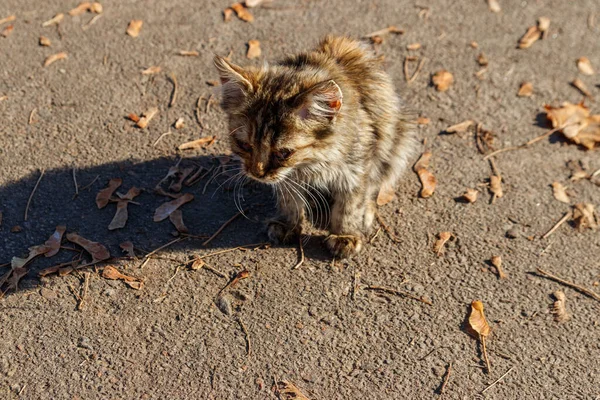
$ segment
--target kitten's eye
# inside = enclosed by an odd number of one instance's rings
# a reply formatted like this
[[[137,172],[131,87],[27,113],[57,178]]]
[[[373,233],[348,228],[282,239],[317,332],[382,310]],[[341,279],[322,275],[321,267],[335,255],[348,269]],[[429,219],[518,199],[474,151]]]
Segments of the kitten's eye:
[[[293,151],[288,149],[281,149],[275,152],[274,151],[274,155],[278,160],[283,161],[288,160],[286,159],[290,158],[293,153]]]
[[[252,148],[252,147],[249,143],[241,141],[242,140],[236,140],[236,143],[238,146],[239,147],[246,152],[251,152]]]

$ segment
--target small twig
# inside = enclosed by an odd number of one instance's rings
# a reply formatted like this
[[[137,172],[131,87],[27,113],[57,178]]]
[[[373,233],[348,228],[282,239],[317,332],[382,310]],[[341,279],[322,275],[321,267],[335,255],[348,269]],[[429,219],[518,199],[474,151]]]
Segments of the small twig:
[[[224,291],[231,287],[235,286],[240,280],[248,278],[250,275],[248,270],[244,269],[236,274],[218,293],[217,297],[221,295]]]
[[[177,99],[178,87],[177,81],[176,77],[174,73],[172,73],[168,76],[173,84],[173,89],[170,100],[168,107],[172,107],[174,106]]]
[[[432,302],[424,298],[415,296],[408,292],[398,290],[379,286],[367,286],[362,289],[367,290],[379,291],[384,292],[390,294],[407,297],[412,299],[415,300],[422,302],[431,306],[433,305]]]
[[[292,267],[292,270],[294,270],[298,268],[304,263],[305,259],[304,251],[302,242],[302,238],[300,234],[299,236],[299,250],[300,258],[296,265]]]
[[[232,222],[238,217],[246,212],[248,210],[244,210],[239,212],[232,217],[227,221],[210,237],[201,245],[205,246],[207,245],[215,238]]]
[[[246,356],[249,357],[251,352],[251,346],[249,334],[246,328],[246,327],[242,321],[241,318],[238,318],[238,322],[245,336],[246,348]]]
[[[377,220],[392,240],[393,241],[397,243],[400,243],[401,241],[392,231],[390,227],[385,223],[379,214],[380,213],[376,213],[376,216]]]
[[[89,187],[99,179],[99,175],[97,175],[90,183],[82,188],[81,187],[81,191],[88,189]]]
[[[488,160],[490,164],[492,171],[493,175],[498,176],[500,176],[499,170],[498,169],[493,158],[489,158]]]
[[[84,281],[82,285],[82,293],[79,299],[79,303],[77,307],[78,311],[83,309],[84,300],[85,302],[88,293],[89,287],[90,276],[91,274],[90,272],[86,272],[85,274],[84,272]]]
[[[89,29],[89,27],[96,23],[103,15],[104,14],[99,14],[95,16],[89,21],[89,22],[82,26],[82,29],[85,30]]]
[[[75,189],[75,193],[74,198],[78,196],[79,194],[79,190],[77,181],[76,176],[76,170],[77,169],[73,168],[72,173]]]
[[[515,367],[513,366],[505,373],[495,381],[483,390],[481,393],[482,394],[502,380],[505,376],[509,374]]]
[[[169,130],[168,131],[160,135],[158,139],[154,142],[153,147],[157,147],[156,146],[159,142],[161,140],[166,136],[172,134],[172,133],[169,128]]]
[[[228,278],[226,277],[228,276],[205,263],[203,266],[203,268],[208,270],[215,274],[216,275],[222,278]]]
[[[144,256],[144,259],[148,259],[159,251],[180,241],[187,239],[186,237],[180,237],[178,238],[173,240],[165,244],[150,252]]]
[[[372,237],[369,241],[369,245],[370,243],[371,245],[378,236],[382,229],[380,226],[377,231]]]
[[[597,170],[591,174],[590,178],[593,178],[599,175],[600,175],[600,169]]]
[[[545,239],[555,232],[559,227],[569,219],[570,219],[572,215],[572,211],[569,211],[565,213],[565,214],[554,226],[541,237],[541,239]]]
[[[479,338],[482,345],[482,350],[484,358],[486,365],[487,373],[490,374],[491,372],[491,367],[488,355],[486,346],[485,337],[481,335],[479,335]]]
[[[447,385],[449,381],[449,379],[452,369],[452,363],[451,361],[448,365],[444,379],[442,385],[439,390],[439,395],[442,396]]]
[[[212,104],[212,100],[214,96],[212,93],[206,101],[205,112],[205,114],[208,114],[210,110],[210,105]]]
[[[550,273],[539,268],[537,268],[538,274],[560,283],[564,285],[572,288],[596,300],[600,301],[600,295],[592,291],[581,286],[566,280]]]
[[[403,64],[403,70],[405,81],[408,82],[410,78],[409,77],[409,73],[408,66],[409,58],[407,57],[405,57]]]
[[[204,131],[204,125],[201,118],[200,114],[201,112],[200,108],[202,100],[204,97],[204,95],[203,95],[199,97],[197,101],[196,106],[195,114],[197,122]]]
[[[44,175],[46,169],[42,169],[39,177],[28,199],[24,215],[24,220],[27,221],[28,217],[28,210],[32,199],[34,194],[38,187],[41,180]]]
[[[30,113],[28,122],[30,126],[31,125],[35,123],[35,122],[34,118],[37,111],[37,108],[34,108]]]
[[[565,128],[570,125],[565,126],[557,127],[545,133],[530,140],[524,144],[517,146],[513,146],[497,150],[485,156],[484,160],[490,159],[489,158],[498,154],[519,149],[526,148],[539,141],[547,137],[560,130]]]
[[[407,81],[408,84],[413,83],[411,82],[415,81],[422,69],[426,60],[426,59],[424,56],[419,62],[419,63],[415,71],[411,77]]]

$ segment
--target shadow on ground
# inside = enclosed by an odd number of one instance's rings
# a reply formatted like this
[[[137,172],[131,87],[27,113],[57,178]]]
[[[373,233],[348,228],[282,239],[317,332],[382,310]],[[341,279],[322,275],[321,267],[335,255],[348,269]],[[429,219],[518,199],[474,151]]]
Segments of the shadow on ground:
[[[154,211],[163,203],[172,199],[155,193],[154,188],[167,174],[170,168],[177,164],[177,159],[163,158],[146,162],[123,161],[75,171],[79,192],[76,196],[72,168],[66,167],[45,172],[30,202],[27,221],[23,220],[27,202],[40,176],[40,172],[36,172],[18,181],[0,188],[0,201],[3,220],[0,226],[0,277],[10,269],[10,261],[13,256],[27,257],[29,247],[44,243],[59,225],[66,225],[67,232],[76,232],[87,239],[101,243],[109,249],[112,257],[125,256],[118,244],[130,240],[141,253],[152,251],[180,236],[168,218],[160,222],[153,222]],[[226,173],[220,166],[219,158],[226,156],[205,156],[183,159],[179,164],[179,168],[202,167],[204,177],[190,186],[183,185],[180,193],[192,193],[195,199],[181,207],[185,224],[191,237],[171,245],[169,249],[189,253],[190,257],[202,249],[235,247],[250,244],[267,242],[264,220],[274,212],[274,200],[269,188],[253,182],[235,188],[236,179],[230,179],[234,173]],[[95,202],[96,194],[113,178],[121,178],[123,182],[117,192],[124,193],[131,187],[142,188],[142,193],[128,207],[129,217],[125,228],[110,231],[108,227],[116,211],[116,203],[109,203],[104,209],[98,209]],[[45,268],[70,261],[80,253],[64,248],[55,257],[38,257],[28,264],[29,272],[19,284],[19,290],[35,288],[39,284],[38,273]],[[308,256],[319,259],[329,258],[319,239],[314,237],[305,248]],[[239,211],[237,206],[247,211],[244,216],[240,216],[207,246],[201,244]],[[73,248],[79,247],[63,238],[63,247]],[[92,259],[85,253],[86,260]]]

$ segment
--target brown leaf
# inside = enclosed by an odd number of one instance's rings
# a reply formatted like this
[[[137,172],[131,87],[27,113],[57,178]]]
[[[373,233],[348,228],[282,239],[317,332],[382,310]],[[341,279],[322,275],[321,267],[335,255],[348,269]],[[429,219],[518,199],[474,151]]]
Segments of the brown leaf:
[[[414,51],[418,50],[422,47],[420,43],[411,43],[406,46],[406,49],[410,51]]]
[[[110,258],[110,254],[107,248],[100,243],[91,241],[86,239],[75,233],[71,233],[67,234],[67,240],[68,240],[84,248],[92,257],[92,263],[105,260]]]
[[[78,6],[70,10],[68,13],[71,16],[77,16],[82,14],[90,10],[91,6],[91,2],[81,2]]]
[[[495,267],[499,278],[501,279],[505,279],[508,277],[507,276],[503,270],[502,265],[502,260],[501,256],[492,256],[491,261],[492,265]]]
[[[453,75],[449,71],[445,70],[440,70],[434,74],[432,78],[432,82],[435,86],[438,91],[442,92],[447,91],[449,87],[453,84],[454,80]]]
[[[586,57],[582,57],[577,60],[577,66],[579,70],[579,72],[585,75],[594,75],[595,71],[591,64],[590,60]]]
[[[7,289],[5,290],[17,290],[19,281],[28,273],[28,269],[20,267],[16,267],[18,268],[14,268],[7,273],[8,274],[6,282],[7,284]]]
[[[493,194],[494,198],[499,198],[503,197],[503,191],[502,186],[501,184],[502,180],[501,176],[497,176],[495,175],[490,177],[490,192]]]
[[[51,40],[48,38],[44,36],[40,36],[39,40],[39,44],[42,46],[47,47],[51,46]]]
[[[56,61],[65,59],[68,57],[66,52],[59,52],[61,53],[54,54],[47,57],[44,62],[43,67],[47,67]]]
[[[52,249],[45,245],[37,245],[29,248],[29,255],[25,258],[13,257],[11,260],[11,266],[13,270],[17,268],[22,268],[26,266],[30,261],[39,256],[46,253]]]
[[[438,234],[438,238],[434,244],[433,249],[435,253],[439,256],[441,256],[443,252],[445,244],[452,238],[453,234],[450,232],[444,231],[446,232],[441,232]]]
[[[179,169],[176,175],[175,174],[176,180],[177,181],[173,181],[170,185],[168,189],[174,192],[180,192],[182,188],[183,182],[194,170],[194,167],[187,167],[189,168]]]
[[[223,12],[223,16],[224,22],[228,22],[230,21],[232,17],[234,12],[233,9],[229,8],[226,8]]]
[[[60,13],[56,15],[51,19],[42,23],[42,27],[48,27],[46,26],[57,25],[61,23],[64,18],[64,14]]]
[[[533,27],[528,28],[527,32],[520,38],[518,46],[521,49],[529,48],[532,44],[540,38],[542,33],[537,26],[533,26]]]
[[[472,334],[478,338],[482,337],[485,338],[489,335],[491,330],[487,321],[484,315],[484,307],[482,302],[478,300],[471,302],[471,311],[470,315],[468,319],[470,329]]]
[[[436,188],[437,180],[433,174],[427,170],[422,169],[417,172],[422,185],[422,188],[419,195],[423,198],[428,198],[432,196]]]
[[[520,97],[530,97],[533,93],[533,87],[532,83],[528,82],[523,82],[521,84],[517,94]]]
[[[552,186],[553,190],[553,195],[555,199],[561,202],[568,204],[570,203],[570,200],[566,192],[566,188],[559,182],[553,182],[551,186]]]
[[[593,97],[591,93],[585,83],[578,78],[575,78],[571,84],[576,88],[583,94],[589,98],[591,99]]]
[[[14,25],[11,24],[4,29],[2,31],[0,34],[1,35],[6,38],[10,36],[14,29]]]
[[[107,187],[103,189],[97,194],[96,199],[97,208],[101,209],[105,207],[109,202],[111,197],[118,187],[120,187],[122,183],[122,179],[118,178],[112,178],[109,182]]]
[[[184,204],[193,200],[194,196],[190,193],[186,193],[181,197],[172,201],[164,203],[156,209],[154,216],[154,222],[158,222],[163,220],[167,218],[174,211]]]
[[[292,382],[286,381],[279,381],[275,386],[276,395],[277,395],[279,399],[284,400],[311,400],[303,394],[298,387],[295,386]]]
[[[382,206],[390,202],[396,198],[396,196],[394,188],[387,185],[382,185],[379,191],[378,196],[376,201],[378,206]]]
[[[16,16],[14,15],[10,15],[10,16],[0,19],[0,25],[1,25],[5,23],[12,22],[16,20]]]
[[[551,312],[554,316],[554,320],[559,323],[567,322],[570,318],[570,316],[566,310],[566,296],[562,291],[558,290],[553,293],[555,300],[552,306]]]
[[[199,270],[203,268],[206,264],[202,259],[197,259],[191,264],[190,268],[193,270]]]
[[[248,42],[248,46],[247,55],[246,53],[247,58],[252,59],[260,57],[261,53],[260,42],[257,40],[251,40],[249,41]]]
[[[124,281],[125,284],[131,288],[135,290],[140,290],[143,288],[144,284],[144,282],[142,281]]]
[[[186,150],[204,148],[208,147],[213,144],[216,140],[216,136],[208,136],[192,141],[183,144],[178,147],[179,150]]]
[[[118,246],[127,254],[128,257],[132,257],[134,258],[136,257],[133,244],[131,241],[127,241],[122,243]]]
[[[545,17],[541,17],[539,18],[538,19],[538,30],[543,33],[546,34],[549,28],[551,22],[549,18]]]
[[[590,116],[590,111],[583,103],[575,104],[565,102],[559,107],[555,107],[544,105],[547,114],[547,118],[551,121],[553,127],[559,129],[567,139],[590,150],[600,144],[600,115],[594,115]]]
[[[430,160],[432,156],[432,152],[427,151],[421,154],[421,156],[415,164],[413,168],[414,171],[417,172],[421,169],[427,169],[429,166]]]
[[[66,230],[66,226],[57,226],[55,231],[52,235],[43,245],[49,248],[48,252],[45,253],[45,257],[51,257],[57,254],[60,249],[61,244],[63,235]]]
[[[181,209],[177,209],[172,212],[169,216],[170,222],[174,225],[178,232],[183,233],[188,233],[189,231],[187,227],[185,225],[183,221],[183,217]]]
[[[184,126],[185,128],[185,123],[184,118],[180,117],[181,118],[178,118],[174,124],[175,129],[177,129],[178,130],[183,128]]]
[[[426,117],[424,117],[420,116],[422,117],[418,117],[416,122],[420,125],[428,125],[430,123],[430,119]]]
[[[491,12],[497,13],[501,11],[501,8],[499,3],[498,0],[487,0],[488,6]]]
[[[128,209],[127,211],[128,202],[122,200],[117,202],[116,212],[108,227],[109,230],[113,230],[118,229],[125,227],[128,217]]]
[[[153,107],[143,113],[142,116],[136,124],[139,128],[143,129],[147,127],[149,123],[159,111],[157,107]]]
[[[140,118],[137,114],[131,113],[129,114],[128,114],[126,118],[136,123],[139,122]]]
[[[160,66],[151,66],[141,72],[144,75],[150,75],[160,73],[162,69]],[[138,121],[133,121],[136,122]]]
[[[464,194],[461,197],[463,200],[469,203],[473,203],[476,202],[478,197],[479,191],[475,189],[469,188],[468,188]]]
[[[580,231],[588,228],[594,230],[598,227],[598,224],[596,215],[594,205],[587,203],[579,203],[574,206],[573,213],[573,218],[575,223],[575,227]]]
[[[121,273],[115,268],[111,266],[107,266],[103,268],[102,277],[110,280],[122,280],[130,287],[134,289],[139,290],[143,287],[143,282],[138,278],[132,277]]]
[[[480,53],[477,58],[477,61],[480,66],[488,66],[489,62],[487,58],[484,53]]]
[[[240,3],[236,3],[230,6],[230,8],[234,10],[237,16],[242,20],[246,22],[253,22],[254,18],[252,14]]]
[[[141,29],[143,25],[143,21],[141,20],[131,20],[128,25],[126,33],[130,36],[135,38],[139,36]]]
[[[451,126],[446,129],[447,134],[448,133],[463,133],[467,131],[475,122],[471,120],[467,120],[460,123]]]
[[[98,2],[94,2],[90,7],[89,11],[93,13],[100,14],[103,12],[103,8],[102,4]]]

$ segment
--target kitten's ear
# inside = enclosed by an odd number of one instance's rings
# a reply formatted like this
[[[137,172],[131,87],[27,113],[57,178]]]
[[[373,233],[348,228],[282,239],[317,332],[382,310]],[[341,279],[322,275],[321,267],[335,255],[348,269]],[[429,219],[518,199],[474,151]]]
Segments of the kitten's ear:
[[[246,77],[246,72],[240,67],[230,62],[221,56],[215,55],[214,59],[214,63],[220,75],[221,87],[221,106],[225,111],[230,112],[235,110],[242,106],[249,92],[253,90],[252,84]]]
[[[331,121],[334,119],[341,109],[342,105],[343,95],[341,89],[334,80],[329,80],[316,85],[299,95],[295,102],[297,107],[297,115],[303,119],[318,118],[325,118]]]

